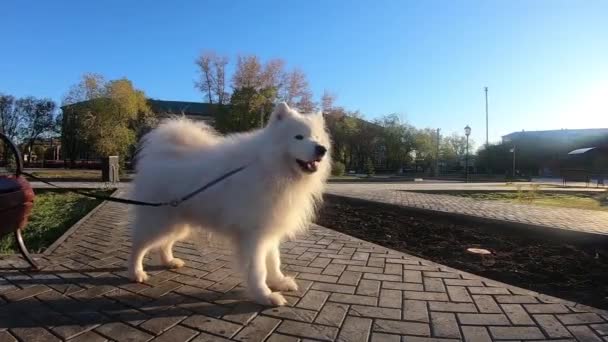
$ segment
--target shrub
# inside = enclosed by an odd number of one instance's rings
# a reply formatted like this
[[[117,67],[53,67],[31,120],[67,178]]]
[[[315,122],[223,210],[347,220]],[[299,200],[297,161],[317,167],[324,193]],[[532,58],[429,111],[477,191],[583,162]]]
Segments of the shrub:
[[[333,162],[332,167],[332,172],[331,172],[333,176],[343,176],[345,173],[345,166],[342,162],[336,161],[337,162]]]

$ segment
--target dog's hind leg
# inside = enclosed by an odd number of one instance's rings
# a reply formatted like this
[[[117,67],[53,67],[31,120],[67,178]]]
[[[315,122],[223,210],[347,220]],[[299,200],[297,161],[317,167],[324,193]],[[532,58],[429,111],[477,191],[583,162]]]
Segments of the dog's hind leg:
[[[189,234],[190,230],[187,225],[181,225],[175,227],[171,235],[166,238],[160,248],[160,254],[161,262],[165,265],[171,268],[179,268],[184,266],[184,261],[178,258],[174,258],[172,250],[174,243],[181,240],[185,239]]]
[[[158,222],[154,223],[152,218],[140,215],[136,219],[133,229],[131,253],[128,266],[128,275],[131,280],[137,282],[144,282],[149,278],[143,268],[143,260],[147,252],[151,249],[159,246],[162,242],[164,237],[163,226]]]
[[[281,264],[280,255],[279,245],[279,241],[274,241],[268,251],[266,258],[267,272],[267,283],[270,288],[277,291],[297,291],[298,287],[296,283],[292,277],[288,277],[283,274],[280,268]]]
[[[249,267],[246,271],[246,276],[248,289],[257,303],[269,306],[281,306],[287,303],[286,299],[278,292],[272,292],[266,283],[267,272],[266,259],[270,245],[262,238],[250,235],[242,237],[239,242],[241,261],[246,261]]]

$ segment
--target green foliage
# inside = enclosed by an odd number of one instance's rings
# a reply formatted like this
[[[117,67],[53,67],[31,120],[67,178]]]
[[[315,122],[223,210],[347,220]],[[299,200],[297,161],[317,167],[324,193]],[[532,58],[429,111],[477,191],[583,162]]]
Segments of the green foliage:
[[[148,106],[144,92],[135,88],[129,79],[120,79],[107,82],[100,76],[88,74],[83,76],[82,81],[72,89],[66,98],[66,102],[73,103],[64,109],[63,117],[63,134],[64,152],[72,159],[77,159],[78,153],[86,147],[101,156],[118,155],[123,159],[131,152],[136,141],[139,138],[155,125],[156,119]]]
[[[345,173],[345,166],[342,162],[338,161],[336,161],[332,163],[332,170],[331,174],[334,176],[343,176]]]
[[[217,130],[224,133],[242,132],[261,127],[268,119],[273,108],[273,101],[276,97],[276,90],[273,88],[267,88],[259,90],[249,87],[234,90],[230,100],[230,106],[222,106],[220,113],[216,118],[215,125]]]
[[[25,242],[31,252],[38,253],[51,244],[58,238],[68,229],[91,210],[98,205],[101,201],[84,197],[68,192],[52,190],[38,190],[29,223],[23,232]],[[0,254],[11,253],[17,251],[12,234],[0,240]],[[108,195],[111,191],[99,191],[98,194]]]
[[[366,175],[370,177],[374,175],[375,174],[375,170],[374,165],[371,159],[372,158],[367,158],[365,164],[365,171]]]

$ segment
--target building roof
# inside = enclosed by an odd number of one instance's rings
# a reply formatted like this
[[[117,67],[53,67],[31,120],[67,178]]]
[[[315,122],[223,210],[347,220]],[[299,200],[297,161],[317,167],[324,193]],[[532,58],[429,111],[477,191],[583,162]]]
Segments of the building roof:
[[[568,153],[568,155],[574,155],[583,154],[587,152],[595,149],[595,147],[590,147],[586,148],[582,148],[574,150]]]
[[[198,102],[176,101],[169,101],[153,99],[148,99],[148,103],[153,112],[167,114],[180,114],[200,116],[206,116],[213,117],[219,112],[219,105],[215,104]]]
[[[520,138],[525,136],[548,137],[572,136],[589,135],[604,134],[608,134],[608,128],[591,128],[589,129],[571,129],[549,130],[531,131],[527,131],[513,132],[502,137],[504,139],[509,139]]]
[[[148,99],[147,102],[153,112],[159,114],[175,114],[177,115],[182,114],[191,116],[210,117],[214,117],[219,111],[219,105],[215,104],[199,102],[177,101],[170,101],[155,99]],[[61,107],[63,109],[89,102],[89,100],[68,105]]]

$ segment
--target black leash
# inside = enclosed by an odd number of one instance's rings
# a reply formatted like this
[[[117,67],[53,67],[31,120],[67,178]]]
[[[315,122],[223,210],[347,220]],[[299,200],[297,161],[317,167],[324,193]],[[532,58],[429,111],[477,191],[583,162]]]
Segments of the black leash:
[[[168,206],[177,207],[182,203],[222,181],[244,170],[249,165],[245,165],[230,171],[182,197],[168,202],[148,202],[119,198],[115,197],[98,195],[83,191],[61,187],[51,183],[29,173],[21,171],[21,173],[35,180],[56,188],[66,190],[84,196],[97,199],[119,203],[143,206],[150,206],[155,207]]]

